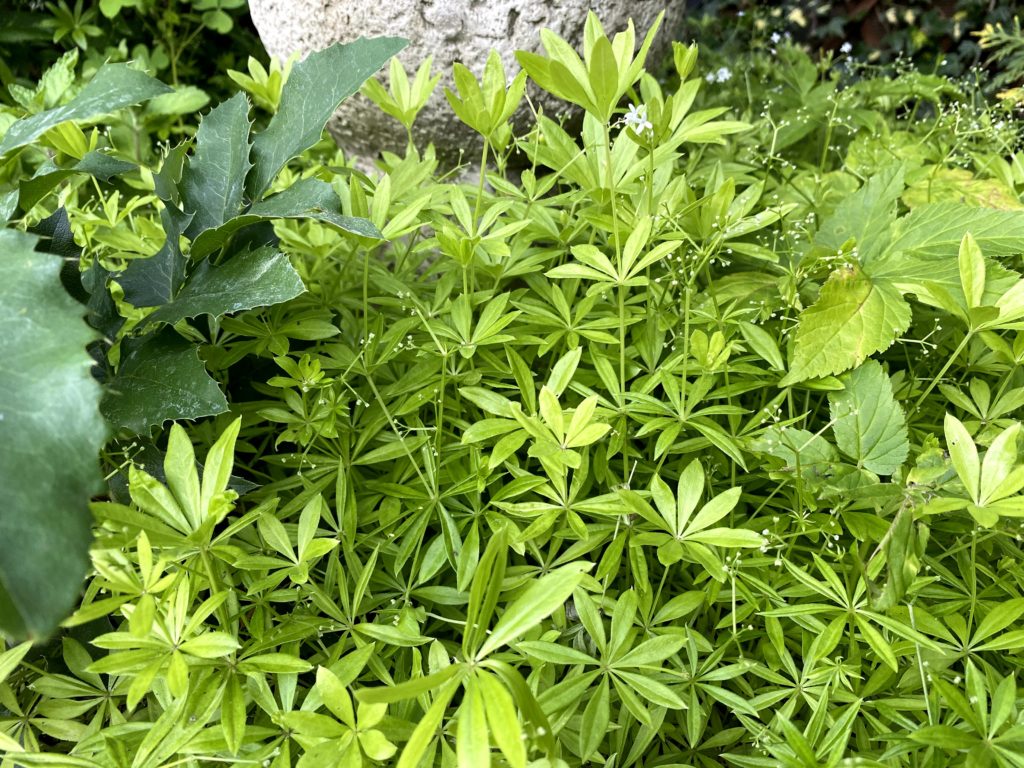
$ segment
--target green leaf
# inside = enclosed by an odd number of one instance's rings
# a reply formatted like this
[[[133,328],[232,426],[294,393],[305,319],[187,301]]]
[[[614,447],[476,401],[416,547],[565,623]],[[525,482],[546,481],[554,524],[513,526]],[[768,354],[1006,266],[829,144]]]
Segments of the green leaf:
[[[825,220],[815,237],[815,244],[837,254],[849,239],[855,239],[860,263],[867,263],[884,249],[890,238],[890,232],[896,217],[896,206],[904,187],[904,169],[902,165],[893,165],[882,170],[873,176],[856,192],[844,199],[836,208],[833,214]]]
[[[1013,598],[998,604],[988,612],[978,625],[971,638],[971,647],[975,646],[981,641],[1002,631],[1018,620],[1024,613],[1024,598]]]
[[[976,446],[968,431],[957,418],[947,412],[944,422],[944,433],[950,457],[957,474],[974,503],[980,503],[980,489],[981,467]]]
[[[577,562],[563,566],[533,582],[504,612],[476,655],[479,660],[512,641],[539,623],[563,605],[592,566],[588,563]]]
[[[589,700],[584,710],[580,724],[580,757],[586,764],[591,755],[597,750],[607,734],[610,717],[610,687],[607,677],[603,677],[598,685],[596,693],[591,693]]]
[[[687,534],[686,538],[687,542],[699,542],[710,545],[728,548],[758,548],[764,544],[764,537],[753,531],[743,529],[721,528],[714,528],[692,534]]]
[[[204,659],[215,659],[229,654],[241,646],[231,633],[211,631],[181,643],[180,648],[183,652]]]
[[[978,307],[982,305],[986,282],[986,271],[984,258],[980,249],[969,233],[964,236],[959,249],[958,260],[961,284],[968,308]]]
[[[858,462],[858,466],[880,475],[891,475],[904,463],[909,451],[909,437],[903,413],[894,398],[890,381],[879,362],[869,360],[842,378],[845,388],[842,392],[829,392],[833,429],[839,449]]]
[[[97,455],[108,434],[98,409],[102,390],[90,374],[92,361],[85,347],[97,337],[83,320],[84,310],[60,286],[61,257],[36,252],[37,237],[3,229],[0,233],[0,328],[0,360],[0,481],[7,495],[0,517],[0,629],[11,637],[38,639],[49,634],[72,609],[88,567],[92,518],[88,506],[89,498],[99,489],[100,477]]]
[[[80,173],[91,175],[102,181],[108,181],[115,176],[127,173],[137,168],[135,164],[118,159],[99,151],[91,151],[72,165],[59,168],[51,162],[44,163],[35,172],[31,178],[24,179],[19,182],[18,205],[22,210],[27,212],[41,200],[54,188],[64,180]]]
[[[342,231],[369,238],[382,239],[381,232],[367,219],[345,216],[340,213],[341,203],[331,184],[312,178],[298,181],[277,194],[253,205],[242,214],[228,220],[221,226],[201,232],[193,242],[190,251],[192,259],[201,259],[221,249],[233,235],[244,227],[263,221],[272,221],[278,219],[315,219]]]
[[[357,91],[361,85],[408,43],[400,38],[360,38],[348,44],[336,44],[324,50],[311,53],[302,61],[295,64],[283,89],[279,108],[267,127],[253,142],[254,166],[246,182],[246,189],[251,199],[258,200],[287,162],[319,141],[325,126],[334,111],[343,100]]]
[[[871,278],[855,266],[834,272],[822,288],[818,300],[801,315],[796,335],[793,359],[789,372],[779,384],[785,386],[809,379],[843,372],[858,365],[871,355],[887,348],[909,327],[911,316],[909,305],[889,282]]]
[[[409,737],[396,765],[396,768],[417,768],[420,764],[424,754],[436,735],[449,703],[457,689],[457,684],[453,681],[440,691]]]
[[[217,266],[208,258],[198,265],[171,301],[165,304],[148,316],[147,321],[166,323],[172,325],[180,320],[206,314],[216,318],[229,313],[281,303],[302,294],[305,290],[302,280],[292,266],[288,256],[269,246],[236,255]]]
[[[459,709],[456,742],[457,764],[458,768],[489,768],[491,764],[490,746],[485,707],[482,693],[475,676],[470,678],[466,686],[462,703]]]
[[[208,374],[198,355],[198,348],[168,329],[162,332],[122,342],[122,360],[101,405],[103,414],[113,428],[142,433],[169,420],[193,419],[225,412],[229,406],[217,383]]]
[[[911,739],[922,744],[931,745],[945,750],[956,751],[969,749],[978,743],[978,738],[969,732],[946,725],[930,725],[912,730],[909,734]]]
[[[104,64],[89,83],[69,103],[37,114],[14,123],[0,141],[0,156],[20,147],[28,145],[52,127],[70,120],[88,120],[149,99],[172,90],[169,86],[126,64]]]
[[[439,688],[464,672],[464,668],[458,665],[451,665],[424,677],[419,677],[394,685],[359,689],[356,693],[356,698],[360,701],[368,703],[393,703],[417,697]]]
[[[123,290],[125,300],[136,307],[146,307],[159,306],[172,301],[185,282],[187,260],[180,246],[180,238],[190,219],[168,202],[160,213],[166,237],[164,244],[156,254],[148,258],[133,260],[125,270],[114,277]]]
[[[475,679],[483,698],[489,730],[495,742],[512,768],[526,768],[526,750],[524,732],[520,725],[512,697],[508,691],[495,676],[488,673],[479,673]]]
[[[245,177],[252,165],[250,158],[251,147],[249,137],[251,122],[248,117],[249,103],[244,93],[238,93],[212,110],[202,119],[196,133],[196,150],[183,171],[180,183],[181,204],[185,213],[194,216],[185,233],[192,240],[200,232],[217,227],[240,212],[243,199]]]
[[[772,426],[766,429],[762,436],[751,442],[751,449],[771,455],[785,462],[784,471],[797,471],[805,481],[824,478],[834,467],[838,461],[838,454],[834,447],[821,435],[797,428]]]
[[[916,208],[898,222],[893,239],[886,250],[887,254],[908,254],[938,261],[943,259],[955,261],[964,235],[970,232],[976,244],[987,256],[1006,256],[1024,251],[1024,211],[1008,211],[973,207],[959,203],[940,203]],[[863,261],[866,269],[869,262]]]
[[[206,106],[210,101],[210,96],[203,90],[193,85],[183,85],[179,84],[169,93],[162,94],[152,99],[147,103],[144,111],[146,116],[191,116]]]

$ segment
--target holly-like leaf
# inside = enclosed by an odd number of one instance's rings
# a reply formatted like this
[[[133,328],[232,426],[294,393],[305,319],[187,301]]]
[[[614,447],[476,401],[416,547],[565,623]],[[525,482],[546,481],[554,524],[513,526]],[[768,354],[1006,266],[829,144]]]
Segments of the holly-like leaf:
[[[288,256],[268,246],[236,255],[220,265],[215,265],[208,259],[203,261],[189,276],[181,289],[170,303],[163,305],[149,316],[148,320],[170,324],[203,314],[219,317],[225,314],[279,303],[293,298],[304,292],[305,288],[300,277],[291,264]]]
[[[141,433],[168,420],[195,419],[227,411],[227,402],[217,383],[210,377],[198,355],[198,347],[189,343],[168,328],[160,332],[122,342],[122,358],[116,376],[110,381],[101,408],[112,428]]]
[[[89,83],[68,103],[23,119],[13,124],[0,142],[0,156],[15,149],[28,145],[52,127],[70,120],[88,120],[172,91],[169,86],[126,64],[104,64]]]
[[[127,269],[115,277],[123,290],[125,300],[137,307],[159,306],[172,301],[185,282],[187,259],[180,246],[180,237],[192,217],[183,215],[169,203],[161,210],[161,218],[166,235],[165,243],[155,255],[144,259],[132,260]]]
[[[878,362],[869,359],[856,369],[843,377],[844,391],[829,393],[833,429],[839,449],[848,456],[856,460],[859,466],[880,475],[891,475],[904,463],[909,451],[909,437],[903,412],[894,397],[890,380]]]
[[[0,325],[5,331],[0,337],[0,479],[6,501],[0,513],[0,630],[14,637],[36,639],[48,635],[73,607],[88,567],[91,517],[87,503],[101,481],[97,455],[108,433],[98,410],[102,390],[90,374],[91,360],[85,348],[97,336],[82,319],[86,310],[66,293],[60,282],[61,257],[34,251],[38,238],[8,229],[0,232],[0,285]]]
[[[108,181],[115,176],[129,172],[137,168],[135,164],[118,159],[99,151],[90,151],[80,160],[69,166],[59,167],[48,161],[38,168],[32,177],[20,181],[18,204],[22,211],[28,211],[41,200],[62,181],[77,174],[89,174],[102,181]]]
[[[836,271],[822,287],[818,300],[801,315],[796,334],[793,359],[789,372],[779,384],[786,386],[811,378],[840,373],[859,365],[870,355],[887,348],[909,327],[911,316],[910,308],[896,288],[887,281],[872,278],[853,265]]]
[[[239,213],[243,200],[244,180],[251,167],[249,104],[245,94],[239,93],[216,107],[203,118],[196,133],[196,150],[183,171],[180,188],[183,212],[194,215],[185,233],[192,240],[200,232],[217,227]]]
[[[255,138],[253,146],[254,166],[245,186],[251,199],[258,200],[287,162],[319,141],[327,121],[341,102],[356,92],[362,84],[408,44],[405,39],[384,37],[371,39],[361,38],[347,44],[336,44],[324,50],[312,53],[294,66],[283,89],[279,108],[266,129]]]
[[[297,182],[281,192],[253,205],[243,214],[230,219],[221,226],[203,232],[197,236],[191,247],[192,259],[200,259],[222,248],[229,240],[232,235],[244,227],[260,222],[284,218],[312,218],[343,231],[371,238],[382,238],[380,231],[367,219],[345,216],[340,213],[341,202],[330,184],[316,179],[305,179]]]

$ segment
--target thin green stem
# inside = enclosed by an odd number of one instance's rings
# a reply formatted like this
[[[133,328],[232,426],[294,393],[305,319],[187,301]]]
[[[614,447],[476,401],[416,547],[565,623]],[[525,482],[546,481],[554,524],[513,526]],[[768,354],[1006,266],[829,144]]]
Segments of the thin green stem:
[[[613,163],[611,147],[611,129],[605,122],[604,127],[604,157],[612,220],[612,231],[615,250],[615,264],[620,276],[623,272],[622,255],[617,206],[617,200],[613,180]],[[625,409],[626,377],[626,357],[625,286],[619,285],[617,289],[619,344],[619,381],[618,404],[620,412],[624,417]],[[628,455],[625,445],[625,436],[623,436],[623,485],[627,483],[629,478]]]
[[[936,376],[931,379],[928,386],[915,402],[913,409],[916,411],[921,405],[937,384],[945,375],[954,361],[958,358],[973,336],[973,331],[969,331],[963,338],[953,353],[947,360],[942,368]]]

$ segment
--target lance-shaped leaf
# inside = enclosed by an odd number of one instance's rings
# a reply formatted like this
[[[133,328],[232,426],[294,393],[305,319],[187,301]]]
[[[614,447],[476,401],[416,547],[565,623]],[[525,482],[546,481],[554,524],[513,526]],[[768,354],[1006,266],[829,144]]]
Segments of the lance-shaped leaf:
[[[302,280],[290,263],[288,256],[269,247],[237,254],[220,265],[215,265],[208,259],[203,261],[190,275],[172,301],[160,307],[148,317],[149,321],[173,324],[182,319],[207,314],[217,318],[228,313],[281,303],[299,295],[305,290]]]
[[[286,218],[313,218],[343,231],[371,238],[383,238],[380,232],[369,220],[345,216],[340,213],[341,203],[330,184],[316,179],[302,179],[281,192],[251,206],[244,214],[236,216],[217,228],[204,231],[196,237],[191,248],[192,259],[200,259],[222,248],[234,234],[243,228],[258,222]]]
[[[0,155],[29,144],[51,128],[69,120],[84,120],[91,119],[172,91],[170,87],[126,64],[104,64],[90,82],[68,103],[18,121],[11,126],[0,142]]]
[[[193,218],[185,233],[191,239],[204,230],[213,229],[238,214],[242,205],[245,178],[251,167],[249,104],[245,94],[240,93],[216,107],[203,118],[196,133],[196,150],[183,171],[180,184],[181,206],[186,214],[192,214]]]
[[[168,420],[195,419],[224,412],[229,406],[217,383],[210,377],[198,355],[198,347],[189,343],[168,328],[158,333],[122,342],[122,359],[116,375],[108,385],[108,391],[102,402],[102,412],[112,427],[141,433]]]
[[[793,359],[789,373],[779,383],[786,386],[811,378],[840,373],[858,365],[870,355],[887,348],[909,327],[911,316],[910,308],[896,288],[888,281],[873,279],[855,265],[836,271],[822,287],[818,300],[801,314],[796,334]]]
[[[909,437],[903,413],[894,397],[890,380],[878,362],[870,360],[843,377],[844,391],[829,393],[833,429],[839,449],[858,462],[858,466],[880,475],[891,475],[904,463],[909,451]]]
[[[258,200],[287,162],[319,141],[327,121],[341,102],[356,92],[362,84],[408,43],[403,38],[360,38],[348,44],[336,44],[324,50],[312,53],[304,60],[295,64],[283,89],[279,108],[266,129],[255,138],[253,146],[254,166],[247,180],[246,189],[251,199]]]
[[[510,642],[538,624],[563,605],[592,566],[588,563],[575,562],[556,569],[532,583],[504,612],[475,656],[481,659]]]
[[[101,483],[97,455],[108,433],[99,412],[100,387],[90,374],[91,360],[85,348],[97,335],[83,322],[84,308],[70,297],[59,283],[60,257],[34,251],[38,238],[11,230],[0,231],[0,283],[5,287],[0,294],[0,358],[0,481],[5,491],[5,503],[0,514],[0,630],[15,637],[37,639],[50,633],[73,607],[87,569],[91,519],[87,501]]]

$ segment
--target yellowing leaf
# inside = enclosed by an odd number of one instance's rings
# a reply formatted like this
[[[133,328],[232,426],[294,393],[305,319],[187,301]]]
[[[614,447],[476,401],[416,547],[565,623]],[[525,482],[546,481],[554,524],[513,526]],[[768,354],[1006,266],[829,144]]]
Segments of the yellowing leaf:
[[[840,373],[858,365],[871,355],[887,348],[909,327],[911,316],[910,307],[891,283],[884,280],[874,280],[854,265],[835,272],[824,285],[817,301],[802,313],[796,335],[793,359],[788,373],[780,383],[783,387],[809,379]]]

